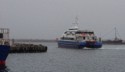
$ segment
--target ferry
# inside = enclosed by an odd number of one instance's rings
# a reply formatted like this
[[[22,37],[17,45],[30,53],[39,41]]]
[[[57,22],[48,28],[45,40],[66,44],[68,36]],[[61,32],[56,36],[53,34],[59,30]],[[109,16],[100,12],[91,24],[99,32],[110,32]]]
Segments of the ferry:
[[[59,38],[57,42],[58,42],[58,47],[67,48],[75,48],[79,49],[80,47],[80,49],[85,47],[88,48],[101,48],[102,47],[102,43],[101,38],[99,38],[95,35],[94,31],[86,30],[80,30],[78,27],[77,19],[78,21],[77,17],[74,24],[75,24],[75,25],[67,30],[67,32],[66,30],[60,38]]]
[[[0,70],[7,68],[6,67],[6,62],[5,62],[7,57],[9,53],[10,48],[9,35],[9,29],[7,28],[0,28]]]

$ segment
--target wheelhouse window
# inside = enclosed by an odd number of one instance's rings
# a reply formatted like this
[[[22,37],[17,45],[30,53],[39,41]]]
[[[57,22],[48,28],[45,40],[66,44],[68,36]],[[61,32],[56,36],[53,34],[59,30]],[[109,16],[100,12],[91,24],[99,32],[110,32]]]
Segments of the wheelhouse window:
[[[83,37],[83,41],[84,40],[87,38]]]
[[[60,39],[67,40],[76,40],[73,38],[63,37]]]
[[[0,33],[0,38],[3,38],[3,33]]]

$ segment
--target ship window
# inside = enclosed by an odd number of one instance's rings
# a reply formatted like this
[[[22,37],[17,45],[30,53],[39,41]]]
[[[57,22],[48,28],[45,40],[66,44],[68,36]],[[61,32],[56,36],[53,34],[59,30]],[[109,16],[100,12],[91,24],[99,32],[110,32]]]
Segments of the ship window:
[[[75,32],[71,32],[72,35],[75,35]]]
[[[69,40],[74,40],[74,38],[69,38]]]
[[[70,32],[66,31],[68,32],[65,32],[65,34],[70,35]]]
[[[95,36],[93,36],[92,39],[95,40],[98,38]]]
[[[77,36],[77,40],[83,40],[83,38],[79,36],[78,38]]]
[[[85,40],[85,37],[83,37],[83,40]]]
[[[94,32],[85,32],[83,33],[90,34],[94,34]]]
[[[67,40],[74,40],[74,38],[63,37],[60,39]]]
[[[90,39],[87,35],[86,40],[90,40]]]
[[[3,34],[1,32],[0,34],[0,38],[3,38]]]
[[[96,38],[92,37],[93,40],[96,40],[94,39]]]
[[[83,32],[78,32],[80,31],[76,32],[76,34],[81,34]]]

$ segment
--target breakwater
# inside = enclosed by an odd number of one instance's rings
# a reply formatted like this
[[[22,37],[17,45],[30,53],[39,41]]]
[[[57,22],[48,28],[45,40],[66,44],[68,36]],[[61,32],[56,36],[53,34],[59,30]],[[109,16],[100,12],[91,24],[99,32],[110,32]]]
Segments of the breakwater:
[[[10,53],[34,53],[43,52],[47,52],[47,46],[45,46],[41,44],[37,45],[33,44],[26,44],[16,43],[12,45],[10,51]]]
[[[57,40],[55,39],[11,39],[12,41],[17,42],[57,42]]]

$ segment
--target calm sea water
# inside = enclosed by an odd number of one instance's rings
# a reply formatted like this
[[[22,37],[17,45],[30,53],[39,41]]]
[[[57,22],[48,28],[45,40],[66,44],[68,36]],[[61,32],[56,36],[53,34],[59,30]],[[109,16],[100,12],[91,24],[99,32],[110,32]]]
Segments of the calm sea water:
[[[102,45],[104,46],[100,49],[74,49],[58,48],[56,43],[41,43],[48,46],[48,51],[45,53],[21,53],[9,54],[9,55],[6,62],[7,64],[7,71],[10,72],[125,72],[125,45]]]

